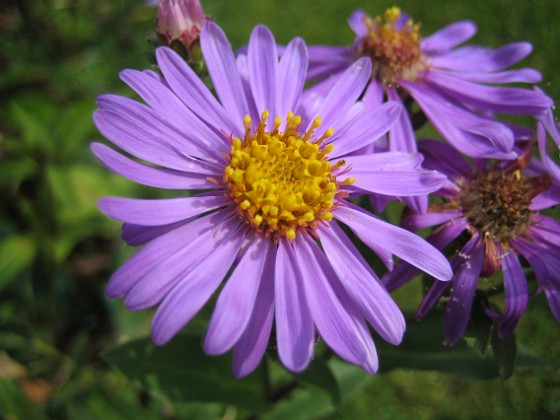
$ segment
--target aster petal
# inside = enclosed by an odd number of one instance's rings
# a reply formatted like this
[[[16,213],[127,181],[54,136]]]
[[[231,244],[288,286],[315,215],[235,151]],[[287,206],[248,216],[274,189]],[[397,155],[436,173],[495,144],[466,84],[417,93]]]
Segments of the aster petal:
[[[351,172],[356,180],[352,185],[368,192],[372,193],[396,196],[416,196],[433,192],[439,189],[446,181],[445,175],[435,171],[414,171],[410,172],[398,171],[379,171],[374,169],[369,171],[360,173]]]
[[[159,226],[150,226],[150,227],[125,223],[122,225],[121,236],[124,241],[129,245],[134,246],[142,245],[166,233],[192,221],[192,218],[178,222]]]
[[[550,285],[544,289],[549,305],[551,311],[558,322],[560,322],[560,287],[556,284],[552,284],[554,285]]]
[[[334,62],[343,63],[347,65],[353,61],[354,57],[353,53],[349,48],[345,47],[314,45],[307,46],[310,64],[331,64]]]
[[[513,251],[501,253],[501,262],[504,280],[505,296],[505,309],[503,317],[498,328],[498,334],[501,339],[507,338],[513,331],[519,320],[527,308],[529,293],[526,278],[517,256]]]
[[[560,202],[560,183],[553,182],[551,186],[545,191],[540,194],[533,199],[529,207],[530,211],[538,211],[552,207],[558,205]]]
[[[386,171],[403,170],[410,171],[419,169],[423,161],[423,156],[418,153],[392,152],[378,152],[380,153],[375,153],[360,155],[347,156],[343,159],[347,164],[352,166],[352,171],[361,172],[366,172],[373,167],[380,171]],[[332,163],[335,163],[339,160],[336,160]]]
[[[373,347],[371,336],[366,328],[360,328],[363,323],[361,316],[353,308],[353,304],[344,291],[323,252],[310,236],[306,235],[299,238],[295,243],[295,249],[300,269],[306,281],[303,282],[307,301],[315,324],[322,339],[342,358],[351,363],[360,365],[366,363],[368,358],[368,347]]]
[[[414,231],[442,224],[463,216],[463,212],[460,210],[448,210],[450,211],[438,212],[429,212],[422,214],[415,213],[409,214],[402,218],[401,222],[401,226],[409,230]]]
[[[516,156],[511,151],[514,144],[513,134],[506,126],[495,121],[483,118],[455,103],[449,98],[441,95],[434,89],[425,84],[421,85],[400,80],[401,84],[412,94],[434,126],[453,146],[466,155],[477,158],[490,157],[510,159]]]
[[[279,240],[275,272],[275,318],[278,352],[281,361],[288,369],[297,372],[306,368],[312,357],[314,333],[313,322],[303,290],[304,279],[291,244],[286,240]]]
[[[367,107],[374,109],[383,104],[384,97],[384,92],[385,94],[384,88],[381,82],[376,79],[372,79],[368,85],[364,94],[362,101]]]
[[[539,240],[555,246],[560,248],[560,222],[557,220],[547,216],[539,214],[532,215],[532,225],[530,228],[531,235]]]
[[[463,218],[459,218],[439,227],[425,239],[437,249],[442,250],[461,234],[468,224],[467,220]],[[419,274],[421,274],[421,270],[405,262],[401,262],[391,271],[386,274],[382,279],[382,281],[389,291],[395,290],[405,284]],[[450,284],[446,282],[435,282],[442,284],[443,291],[445,289],[444,284]]]
[[[554,121],[554,117],[551,110],[540,116],[539,120],[540,124],[537,125],[537,140],[539,151],[543,164],[548,171],[556,180],[560,180],[560,168],[553,159],[550,158],[547,152],[547,131],[556,143],[556,144],[560,145],[560,131]]]
[[[278,114],[278,54],[274,37],[270,30],[265,25],[257,25],[252,32],[249,42],[248,51],[249,78],[254,100],[259,114],[268,109],[270,114],[269,121],[270,125]]]
[[[362,38],[368,34],[368,30],[365,24],[365,20],[367,16],[363,10],[357,10],[352,13],[348,19],[348,23],[351,28],[357,36],[358,38]]]
[[[477,234],[470,239],[461,252],[454,259],[453,265],[455,273],[452,285],[449,302],[447,303],[444,324],[445,339],[447,343],[454,344],[463,336],[469,320],[474,295],[482,267],[484,249]]]
[[[364,106],[357,114],[356,117],[348,121],[339,121],[334,128],[336,133],[332,141],[335,146],[334,150],[328,155],[333,158],[345,155],[360,149],[369,144],[388,132],[402,112],[402,107],[399,103],[393,102],[388,102],[373,110]]]
[[[94,112],[93,117],[98,130],[108,139],[120,148],[136,157],[168,168],[187,171],[189,166],[186,160],[179,153],[169,146],[163,138],[142,129],[133,123],[117,114],[107,110],[102,109]]]
[[[423,52],[433,52],[451,49],[460,44],[465,42],[474,36],[478,30],[473,21],[459,21],[446,26],[429,36],[421,40],[421,48]]]
[[[192,229],[188,230],[190,241],[171,255],[166,256],[162,261],[137,281],[127,294],[125,304],[130,310],[142,310],[156,305],[180,282],[193,271],[197,269],[209,255],[235,238],[240,223],[238,218],[234,217],[216,226],[209,227],[205,221],[197,224],[198,220],[190,223]]]
[[[411,165],[417,159],[417,155],[409,154],[407,159],[407,154],[396,152],[388,152],[369,155],[351,156],[344,159],[351,167],[351,176],[356,179],[352,186],[370,192],[380,194],[400,196],[411,196],[429,193],[438,190],[448,179],[441,173],[434,171],[423,170]],[[402,161],[398,163],[397,159],[402,156]]]
[[[331,222],[328,227],[321,227],[319,231],[321,239],[321,244],[331,265],[345,289],[354,303],[366,319],[381,336],[385,340],[393,344],[400,344],[406,327],[403,315],[383,285],[356,248],[336,222]]]
[[[207,301],[217,288],[235,260],[237,253],[247,234],[245,227],[229,240],[225,241],[218,247],[203,261],[173,288],[158,308],[152,322],[152,334],[154,343],[158,345],[166,344],[181,328],[188,323]]]
[[[201,118],[217,129],[222,129],[227,132],[231,132],[240,137],[243,133],[242,128],[239,123],[234,124],[222,106],[210,92],[203,82],[185,62],[181,57],[169,48],[162,47],[156,50],[156,55],[159,66],[167,82],[173,91],[181,100],[186,105]]]
[[[201,46],[205,61],[214,86],[222,104],[237,124],[236,126],[240,133],[244,133],[243,126],[243,120],[249,109],[239,73],[236,66],[236,61],[232,50],[230,44],[221,28],[212,21],[207,21],[203,27],[200,37]]]
[[[374,211],[374,213],[380,213],[384,211],[387,206],[389,202],[390,197],[376,194],[369,194],[368,197],[369,202],[371,206]],[[392,269],[389,266],[388,269]]]
[[[282,55],[279,66],[278,74],[279,80],[279,92],[278,115],[282,117],[286,115],[290,111],[295,111],[304,86],[308,63],[307,49],[304,41],[300,38],[296,38],[288,44],[285,51]]]
[[[300,102],[297,107],[295,114],[297,115],[301,115],[303,121],[307,121],[313,119],[323,104],[324,99],[337,81],[337,77],[333,76],[323,80],[319,81],[309,88],[303,90]],[[353,104],[349,109],[354,107],[358,104]]]
[[[464,178],[471,178],[473,175],[473,171],[465,158],[457,152],[454,148],[447,144],[440,141],[432,140],[422,140],[419,144],[419,149],[425,158],[423,165],[426,168],[436,170],[444,173],[452,179],[457,180]]]
[[[198,195],[187,197],[164,199],[139,199],[119,197],[103,197],[98,202],[98,206],[103,213],[112,218],[119,221],[145,226],[155,226],[173,223],[190,218],[214,209],[225,206],[231,203],[231,199],[222,192],[218,192],[211,195]]]
[[[210,154],[221,153],[228,151],[229,144],[225,136],[217,134],[206,126],[169,88],[165,85],[143,72],[128,69],[121,72],[120,75],[121,79],[137,92],[148,105],[149,105],[159,114],[160,118],[179,129],[181,133],[188,137],[190,141],[196,144]]]
[[[541,73],[534,69],[530,68],[524,68],[520,69],[516,69],[499,72],[452,72],[453,77],[458,78],[472,82],[483,83],[494,83],[498,84],[513,83],[529,83],[533,84],[542,82],[542,77]],[[446,73],[446,70],[438,70],[439,73]]]
[[[552,100],[542,93],[534,90],[517,88],[512,88],[488,86],[474,83],[454,77],[448,73],[444,73],[433,70],[426,73],[425,80],[431,82],[451,96],[478,108],[488,111],[515,114],[539,114],[550,108],[553,104]]]
[[[204,341],[204,349],[207,354],[216,355],[224,353],[233,347],[243,333],[250,320],[256,300],[258,290],[266,264],[272,261],[276,252],[275,245],[267,238],[257,238],[251,240],[234,271],[227,281],[217,301]]]
[[[97,104],[104,109],[95,112],[110,111],[129,122],[136,127],[135,132],[144,133],[163,145],[167,145],[171,149],[189,159],[194,156],[210,161],[219,162],[223,161],[220,150],[210,149],[188,131],[179,129],[160,116],[151,108],[131,99],[115,95],[102,95],[97,98]]]
[[[347,206],[337,207],[334,217],[351,228],[354,233],[367,245],[380,246],[412,264],[438,279],[449,280],[452,276],[452,271],[448,261],[439,251],[419,236],[378,219],[371,215],[356,209],[352,204],[346,202]]]
[[[416,140],[408,112],[401,112],[396,124],[391,127],[390,134],[390,150],[395,151],[413,153],[417,152]],[[387,89],[387,95],[389,100],[397,102],[402,106],[402,101],[395,87],[391,87]]]
[[[516,238],[513,242],[516,250],[522,254],[532,267],[538,280],[540,288],[544,289],[551,311],[557,320],[560,322],[560,260],[558,252],[554,253],[551,248],[544,248],[534,244],[523,238]]]
[[[353,61],[354,57],[350,55],[347,60],[342,61],[338,61],[323,63],[315,63],[310,58],[307,74],[307,80],[321,79],[330,77],[334,78],[340,73],[347,69],[348,65]],[[307,48],[311,49],[312,45]],[[310,89],[312,89],[317,85],[315,85]]]
[[[529,55],[532,51],[532,47],[530,43],[524,42],[516,42],[501,47],[497,49],[492,49],[475,46],[468,46],[456,49],[443,54],[438,54],[430,57],[430,64],[435,68],[442,68],[466,72],[493,72],[502,70],[515,64]]]
[[[307,79],[310,80],[328,78],[344,71],[355,58],[355,57],[351,49],[346,47],[340,47],[316,45],[308,46],[307,47],[309,59],[309,66],[307,72]],[[316,85],[315,85],[310,89],[313,90]]]
[[[189,173],[175,171],[147,166],[128,158],[108,147],[99,143],[91,143],[91,149],[95,156],[109,169],[113,172],[140,184],[158,188],[171,189],[215,189],[216,185],[208,181],[208,175],[220,178],[215,172],[206,167],[203,162],[199,164],[194,161],[189,162],[191,167]]]
[[[253,94],[252,93],[251,83],[249,73],[249,68],[248,59],[247,55],[239,54],[236,59],[237,66],[241,79],[244,91],[247,98],[252,98]],[[246,115],[253,116],[260,121],[260,117],[262,113],[258,111],[254,100],[249,100],[248,103],[249,109]],[[243,134],[242,136],[238,136],[239,138],[243,138]]]
[[[235,214],[230,208],[225,210],[203,217],[190,224],[178,228],[156,238],[141,249],[124,263],[112,276],[106,288],[106,294],[112,298],[123,297],[127,294],[137,281],[143,277],[159,264],[182,249],[191,239],[205,229],[211,229],[214,224],[218,224]]]
[[[401,113],[395,124],[391,127],[390,134],[390,150],[413,153],[417,153],[417,144],[412,125],[408,112],[401,112]],[[428,195],[419,195],[421,196],[403,197],[404,203],[410,208],[416,212],[423,213],[427,211],[428,203]],[[394,87],[387,87],[387,95],[389,100],[395,101],[402,105],[402,101],[397,91]]]
[[[328,127],[332,127],[341,114],[341,110],[348,109],[360,96],[363,92],[370,78],[371,72],[371,61],[367,58],[363,57],[352,64],[350,67],[337,77],[336,82],[323,101],[317,112],[322,119],[323,126]],[[308,123],[311,125],[312,121]]]
[[[266,262],[260,284],[259,290],[256,299],[257,304],[253,306],[253,312],[250,317],[249,322],[243,333],[235,345],[233,352],[233,372],[235,377],[240,378],[245,376],[252,372],[259,364],[265,352],[270,337],[274,316],[274,280],[275,252],[273,252],[271,257]]]

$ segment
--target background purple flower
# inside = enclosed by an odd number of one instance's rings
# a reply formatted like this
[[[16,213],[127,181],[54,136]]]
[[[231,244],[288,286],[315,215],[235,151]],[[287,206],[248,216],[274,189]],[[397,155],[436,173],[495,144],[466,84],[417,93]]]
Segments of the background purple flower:
[[[373,78],[365,94],[365,102],[377,103],[385,98],[407,104],[412,97],[426,116],[443,137],[462,153],[475,158],[490,157],[509,159],[516,156],[511,152],[514,142],[514,135],[508,128],[490,117],[494,113],[538,115],[552,105],[552,101],[542,92],[514,87],[499,87],[494,84],[519,83],[538,83],[541,79],[540,73],[533,69],[526,68],[511,70],[505,70],[526,57],[531,51],[531,44],[524,42],[512,43],[497,49],[475,46],[456,47],[471,38],[476,32],[476,26],[470,21],[456,22],[425,38],[419,36],[419,26],[395,6],[386,11],[383,18],[372,19],[361,11],[356,11],[348,20],[357,37],[351,47],[310,46],[309,79],[323,79],[344,70],[356,57],[363,56],[370,57],[374,66]],[[411,122],[407,113],[402,113],[400,119],[391,131],[391,150],[415,152],[416,148]],[[328,78],[314,89],[320,93],[333,82]]]
[[[543,209],[556,205],[560,202],[560,190],[537,160],[533,161],[526,167],[525,159],[531,159],[529,149],[520,160],[510,162],[504,161],[491,165],[485,160],[474,160],[472,166],[451,147],[441,142],[428,140],[420,142],[420,151],[426,156],[425,167],[436,169],[449,176],[449,182],[435,194],[443,198],[443,202],[436,202],[430,205],[429,213],[423,214],[410,213],[403,218],[401,223],[404,227],[415,230],[431,227],[437,227],[426,239],[439,249],[444,250],[465,231],[470,239],[451,259],[454,275],[451,283],[435,281],[429,290],[418,310],[417,317],[421,319],[450,287],[449,296],[445,314],[445,336],[448,343],[456,343],[464,333],[469,320],[473,298],[480,277],[488,277],[502,267],[505,296],[504,314],[497,314],[488,308],[486,313],[499,320],[498,334],[502,339],[511,334],[526,308],[529,297],[528,285],[520,260],[520,256],[530,264],[536,275],[539,285],[539,291],[544,291],[554,316],[560,321],[559,301],[560,273],[557,269],[560,253],[560,225],[557,220],[538,213]],[[412,279],[419,271],[405,263],[398,266],[383,279],[390,291]]]

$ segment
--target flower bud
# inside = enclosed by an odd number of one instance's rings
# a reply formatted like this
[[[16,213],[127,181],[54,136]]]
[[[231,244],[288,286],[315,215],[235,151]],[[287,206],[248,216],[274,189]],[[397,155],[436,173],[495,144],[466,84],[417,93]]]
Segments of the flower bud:
[[[198,39],[203,24],[208,19],[205,15],[201,5],[200,0],[160,0],[158,4],[158,12],[157,19],[155,24],[157,33],[167,45],[171,46],[173,43],[177,42],[183,45],[189,52]]]

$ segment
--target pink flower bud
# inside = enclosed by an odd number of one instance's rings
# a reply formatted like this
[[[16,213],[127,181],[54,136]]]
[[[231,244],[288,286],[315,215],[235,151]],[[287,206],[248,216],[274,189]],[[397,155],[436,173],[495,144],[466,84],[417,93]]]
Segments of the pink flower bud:
[[[198,39],[202,25],[208,19],[205,15],[200,0],[160,0],[158,6],[158,12],[157,19],[155,24],[157,33],[163,38],[169,46],[175,41],[177,41],[184,45],[187,50],[190,50],[192,44]]]

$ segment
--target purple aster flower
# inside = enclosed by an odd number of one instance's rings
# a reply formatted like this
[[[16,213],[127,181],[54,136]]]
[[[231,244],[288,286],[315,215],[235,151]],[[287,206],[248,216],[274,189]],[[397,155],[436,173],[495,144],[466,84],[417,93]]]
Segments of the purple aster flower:
[[[502,339],[511,334],[526,308],[529,297],[528,285],[520,260],[520,256],[531,266],[537,278],[540,291],[545,291],[553,315],[560,321],[560,222],[538,212],[560,203],[560,184],[553,182],[542,164],[535,160],[531,161],[530,147],[516,161],[497,161],[491,165],[487,160],[475,159],[471,165],[449,145],[438,141],[426,140],[419,143],[419,148],[426,158],[424,162],[425,167],[438,170],[448,175],[450,181],[435,194],[443,198],[442,202],[433,203],[426,214],[410,213],[404,216],[401,225],[412,230],[438,226],[426,239],[439,249],[443,250],[456,239],[466,234],[469,240],[451,260],[454,276],[452,282],[435,281],[427,293],[417,312],[417,317],[421,319],[446,291],[450,287],[444,322],[445,338],[448,343],[455,344],[464,333],[469,320],[473,298],[480,277],[489,277],[502,267],[505,304],[503,315],[499,315],[487,308],[488,315],[499,320],[498,333]],[[420,271],[404,262],[382,279],[390,291],[414,278]]]
[[[405,327],[403,316],[373,271],[341,228],[342,222],[385,260],[397,255],[442,280],[451,278],[451,268],[441,253],[418,236],[381,220],[345,201],[349,188],[392,194],[421,194],[438,189],[445,180],[441,174],[420,169],[421,156],[401,153],[385,153],[345,157],[387,131],[399,114],[399,104],[387,104],[373,112],[357,100],[370,77],[371,63],[363,58],[349,67],[327,96],[317,115],[308,120],[297,116],[308,63],[306,46],[300,38],[292,41],[279,61],[273,36],[265,26],[256,26],[250,39],[247,58],[238,65],[225,35],[217,25],[208,21],[201,32],[201,47],[218,99],[174,51],[162,47],[155,52],[163,77],[151,71],[124,70],[120,76],[148,105],[119,96],[105,95],[98,98],[99,109],[93,116],[100,133],[137,161],[101,144],[92,144],[92,151],[109,169],[140,184],[172,190],[206,190],[192,195],[182,193],[178,198],[149,200],[113,197],[102,198],[98,205],[108,216],[123,222],[123,237],[130,245],[145,245],[113,275],[106,290],[109,297],[124,297],[126,306],[134,311],[158,306],[152,325],[153,342],[164,345],[198,312],[225,279],[203,343],[207,354],[221,354],[233,348],[233,372],[239,378],[251,372],[262,359],[274,322],[279,359],[290,371],[302,371],[311,360],[316,333],[342,358],[374,373],[379,363],[366,321],[389,343],[399,343]]]
[[[414,100],[434,126],[453,146],[466,155],[477,158],[488,157],[507,159],[516,158],[511,151],[514,144],[514,136],[507,126],[491,118],[491,113],[522,114],[536,115],[543,112],[552,105],[552,101],[540,91],[519,88],[492,86],[511,82],[538,83],[541,79],[540,73],[533,69],[526,68],[511,70],[505,70],[528,55],[532,48],[529,43],[523,42],[509,44],[495,50],[477,46],[455,47],[471,38],[476,32],[476,26],[470,21],[456,22],[423,39],[419,35],[420,25],[415,23],[395,6],[386,11],[383,18],[370,19],[363,11],[356,11],[349,19],[349,24],[357,36],[351,48],[320,46],[309,46],[310,66],[308,75],[309,79],[321,79],[343,71],[358,57],[369,57],[373,64],[372,80],[365,94],[365,102],[379,103],[384,98],[409,104]],[[409,114],[403,112],[391,132],[391,150],[415,152],[416,146]],[[319,96],[334,82],[328,79],[316,85],[315,96]]]

